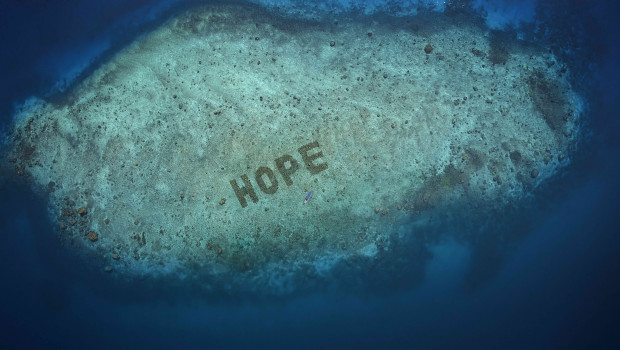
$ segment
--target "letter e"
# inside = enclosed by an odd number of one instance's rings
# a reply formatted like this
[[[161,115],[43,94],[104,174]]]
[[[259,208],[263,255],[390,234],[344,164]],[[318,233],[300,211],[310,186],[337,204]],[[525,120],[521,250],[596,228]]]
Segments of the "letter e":
[[[313,142],[305,145],[299,148],[298,151],[301,155],[304,162],[311,174],[317,174],[321,172],[329,166],[325,163],[317,164],[313,164],[314,160],[323,156],[322,152],[320,151],[312,155],[308,155],[308,153],[311,149],[320,147],[318,141]]]

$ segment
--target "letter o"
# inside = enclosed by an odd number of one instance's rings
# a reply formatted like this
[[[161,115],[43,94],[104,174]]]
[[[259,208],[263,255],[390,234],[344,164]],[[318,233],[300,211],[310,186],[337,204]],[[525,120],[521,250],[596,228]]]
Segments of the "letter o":
[[[259,167],[255,174],[255,178],[257,183],[259,187],[264,193],[269,194],[273,194],[277,191],[278,187],[278,183],[273,171],[267,167]],[[270,187],[267,187],[263,179],[263,175],[267,175],[270,183]]]

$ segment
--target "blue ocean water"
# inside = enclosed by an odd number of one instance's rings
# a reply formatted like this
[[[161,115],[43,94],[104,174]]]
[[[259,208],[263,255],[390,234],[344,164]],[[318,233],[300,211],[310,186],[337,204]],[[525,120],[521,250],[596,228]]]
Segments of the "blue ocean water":
[[[166,285],[163,281],[142,280],[120,285],[101,278],[97,268],[57,247],[45,203],[27,188],[4,179],[0,188],[1,227],[0,266],[3,278],[0,314],[0,348],[261,348],[452,349],[537,348],[612,349],[620,347],[619,311],[620,232],[618,228],[619,160],[618,122],[620,48],[618,42],[620,6],[613,1],[588,3],[577,1],[462,1],[444,2],[423,1],[418,5],[440,12],[468,6],[481,14],[490,28],[508,30],[538,26],[559,45],[550,49],[562,53],[582,74],[574,79],[588,92],[592,136],[566,174],[549,185],[539,211],[522,218],[507,230],[524,229],[517,246],[508,252],[489,251],[475,256],[461,246],[448,241],[433,248],[423,283],[394,290],[340,290],[295,296],[280,300],[259,300],[239,295],[203,298],[189,286]],[[184,7],[195,5],[193,1],[64,1],[55,3],[32,1],[0,4],[1,65],[0,112],[3,127],[9,126],[14,107],[30,96],[61,92],[111,54]],[[316,10],[317,1],[259,2],[268,11],[288,11],[299,17],[306,8]],[[412,11],[412,2],[378,1],[364,3],[366,11]],[[355,2],[325,2],[317,8],[347,12]]]

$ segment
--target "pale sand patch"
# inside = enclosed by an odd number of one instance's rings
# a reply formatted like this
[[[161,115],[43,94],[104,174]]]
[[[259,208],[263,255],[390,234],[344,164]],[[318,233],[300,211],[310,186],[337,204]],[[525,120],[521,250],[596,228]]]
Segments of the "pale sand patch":
[[[474,24],[433,14],[430,18],[419,16],[392,25],[373,20],[300,23],[254,14],[252,10],[232,6],[194,9],[171,20],[118,53],[77,86],[62,102],[34,102],[24,107],[10,136],[9,164],[38,188],[49,189],[51,215],[59,220],[59,239],[79,251],[89,252],[121,275],[191,275],[194,270],[216,275],[224,273],[271,289],[276,279],[321,265],[320,273],[340,259],[372,259],[389,252],[394,239],[409,239],[393,233],[400,223],[429,217],[446,204],[470,205],[485,202],[497,210],[521,200],[565,165],[579,138],[578,123],[583,106],[559,71],[562,65],[546,51],[517,42],[492,42],[489,33]],[[254,174],[260,166],[272,169],[279,186],[273,195],[261,191]],[[233,180],[243,187],[242,175],[246,173],[259,200],[256,204],[246,195],[247,207],[242,207],[229,181]],[[304,163],[299,148],[317,141],[319,147],[308,150],[309,155],[323,152],[312,164],[328,164],[326,169],[313,175]],[[287,185],[274,160],[283,155],[290,155],[299,165]],[[84,217],[72,211],[82,207],[89,209]],[[99,237],[91,243],[86,235],[93,230]],[[307,205],[302,202],[309,190],[314,193]],[[428,43],[434,48],[428,55],[424,49]]]

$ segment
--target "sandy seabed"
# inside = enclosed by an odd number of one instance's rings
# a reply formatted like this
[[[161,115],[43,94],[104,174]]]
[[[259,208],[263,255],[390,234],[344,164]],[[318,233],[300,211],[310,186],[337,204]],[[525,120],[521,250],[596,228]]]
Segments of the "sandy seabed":
[[[5,141],[4,167],[48,196],[51,216],[58,225],[58,241],[114,277],[205,276],[205,288],[247,289],[276,295],[323,284],[339,270],[355,280],[379,271],[397,280],[403,256],[415,256],[413,265],[420,274],[428,254],[425,244],[440,239],[448,217],[497,219],[535,194],[536,189],[565,167],[579,144],[584,105],[567,80],[567,67],[544,48],[485,29],[480,20],[463,15],[423,14],[408,18],[356,16],[305,22],[278,17],[258,7],[212,6],[185,11],[121,50],[63,96],[48,100],[34,98],[21,108]],[[466,224],[448,233],[466,238],[477,234]]]

